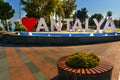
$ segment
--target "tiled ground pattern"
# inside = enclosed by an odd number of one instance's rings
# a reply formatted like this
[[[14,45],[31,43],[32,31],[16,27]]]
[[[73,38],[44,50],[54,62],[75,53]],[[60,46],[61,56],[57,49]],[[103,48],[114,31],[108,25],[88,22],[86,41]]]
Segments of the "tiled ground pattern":
[[[95,52],[95,53],[108,59],[115,65],[114,68],[112,78],[112,80],[118,80],[118,76],[120,69],[120,42],[114,42],[110,43],[96,44],[88,45],[70,46],[28,46],[8,45],[0,46],[0,80],[57,80],[57,71],[56,62],[60,57],[71,54],[78,51],[91,52]]]

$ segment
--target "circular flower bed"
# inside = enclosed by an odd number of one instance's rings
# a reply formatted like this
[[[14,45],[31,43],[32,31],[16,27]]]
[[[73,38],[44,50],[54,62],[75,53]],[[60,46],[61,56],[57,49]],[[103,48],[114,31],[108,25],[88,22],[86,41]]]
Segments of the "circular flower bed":
[[[101,57],[97,57],[96,55],[92,53],[88,54],[81,52],[80,53],[76,53],[72,55],[66,56],[65,56],[61,58],[57,61],[58,75],[58,80],[111,80],[112,71],[113,69],[113,65],[106,59]]]

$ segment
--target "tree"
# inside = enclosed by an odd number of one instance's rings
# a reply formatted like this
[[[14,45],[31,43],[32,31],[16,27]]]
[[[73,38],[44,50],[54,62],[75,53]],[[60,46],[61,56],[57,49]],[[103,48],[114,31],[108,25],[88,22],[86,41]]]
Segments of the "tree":
[[[21,0],[22,5],[24,5],[23,10],[27,13],[26,16],[29,17],[34,17],[39,20],[41,17],[45,18],[47,25],[50,25],[50,19],[53,18],[54,14],[57,16],[56,19],[56,21],[58,17],[59,19],[64,18],[70,18],[71,14],[72,16],[73,10],[75,10],[76,7],[75,2],[77,0]]]
[[[120,17],[119,19],[119,29],[120,27]]]
[[[112,12],[110,11],[107,12],[107,16],[109,19],[112,15]]]
[[[12,10],[12,6],[7,2],[4,2],[0,1],[0,16],[1,22],[3,25],[6,31],[7,29],[8,31],[8,24],[7,20],[13,17],[13,16],[15,12],[13,8]]]
[[[44,9],[43,9],[43,15],[44,15],[44,17],[46,19],[46,21],[48,23],[48,25],[50,25],[50,20],[53,16],[54,15],[54,12],[57,12],[58,16],[61,16],[63,12],[62,8],[60,6],[62,6],[62,4],[60,0],[52,0],[52,1],[51,0],[48,0],[47,5],[44,7]],[[59,11],[58,10],[59,10]],[[57,12],[58,11],[58,12]],[[59,13],[58,13],[59,12]]]
[[[4,0],[0,0],[0,2],[4,2]]]
[[[9,21],[8,23],[9,31],[12,31],[12,22]]]
[[[21,0],[21,2],[24,6],[23,10],[27,13],[26,16],[29,17],[34,17],[38,19],[40,19],[40,17],[44,17],[44,18],[49,16],[53,14],[57,7],[58,1],[59,0]]]
[[[46,6],[42,4],[44,3],[44,4],[46,3],[42,1],[44,0],[41,0],[41,2],[38,0],[21,0],[22,5],[24,5],[23,10],[27,13],[26,16],[29,17],[34,17],[38,19],[41,17],[42,17],[42,10],[43,6]]]
[[[63,5],[64,7],[63,1],[58,0],[57,7],[55,11],[55,16],[57,21],[57,16],[60,18],[64,18],[65,17],[64,14]]]
[[[82,8],[81,10],[78,10],[75,14],[78,19],[81,19],[79,20],[83,23],[88,16],[87,14],[88,10],[87,12],[86,8]]]
[[[2,31],[2,27],[0,25],[0,31]]]
[[[22,5],[24,5],[23,10],[27,13],[26,16],[29,17],[34,17],[39,20],[39,19],[43,17],[43,19],[44,17],[46,21],[49,25],[50,21],[50,18],[53,17],[55,11],[56,12],[57,10],[57,13],[59,8],[59,12],[62,12],[62,10],[60,6],[61,6],[61,0],[21,0]],[[56,14],[61,15],[61,13],[57,14],[59,13]]]
[[[75,5],[76,0],[63,0],[63,5],[62,6],[64,14],[63,13],[64,18],[70,18],[73,13],[73,12],[76,8],[76,3]]]
[[[74,17],[79,19],[81,22],[83,27],[84,27],[84,23],[86,18],[88,18],[87,12],[89,12],[85,9],[87,8],[82,8],[82,9],[77,11],[76,13],[75,11]]]
[[[76,0],[21,0],[21,2],[24,6],[23,10],[27,13],[26,16],[29,17],[34,17],[38,19],[41,17],[45,17],[43,18],[47,17],[48,19],[48,16],[53,16],[54,12],[60,17],[62,17],[69,18],[70,16],[73,12],[74,9],[75,11],[76,5],[75,4]]]
[[[120,21],[116,19],[114,21],[115,26],[118,28],[120,28]]]
[[[95,29],[95,23],[94,23],[93,19],[95,18],[99,21],[103,18],[102,14],[98,13],[95,13],[97,14],[93,14],[90,18],[89,21],[89,25],[92,26],[94,26],[93,28]]]

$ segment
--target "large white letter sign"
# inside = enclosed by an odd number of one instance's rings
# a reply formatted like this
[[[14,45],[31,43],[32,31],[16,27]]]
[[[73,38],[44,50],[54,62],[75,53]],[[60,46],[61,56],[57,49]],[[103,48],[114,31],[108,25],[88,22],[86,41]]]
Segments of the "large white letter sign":
[[[40,29],[45,29],[46,33],[47,32],[49,31],[44,18],[40,18],[40,20],[37,27],[36,32],[40,31]]]
[[[73,19],[65,19],[63,20],[67,22],[67,30],[69,33],[70,29],[70,22],[73,22]]]
[[[61,31],[62,25],[61,20],[57,21],[59,22],[57,24],[56,22],[53,18],[51,21],[51,30],[53,33],[55,26],[57,30],[57,31]]]
[[[97,27],[97,32],[100,32],[100,27],[103,23],[105,19],[104,18],[100,20],[100,21],[99,23],[95,17],[93,20],[95,23]]]
[[[105,32],[105,30],[110,29],[114,32],[116,32],[116,28],[114,23],[112,19],[113,18],[108,18],[108,19],[104,27],[103,32]]]
[[[82,28],[81,23],[79,19],[76,19],[75,23],[73,27],[73,31],[77,30],[75,29],[80,29],[81,32],[82,30]]]
[[[85,22],[85,30],[87,31],[88,30],[89,20],[90,19],[86,19]]]

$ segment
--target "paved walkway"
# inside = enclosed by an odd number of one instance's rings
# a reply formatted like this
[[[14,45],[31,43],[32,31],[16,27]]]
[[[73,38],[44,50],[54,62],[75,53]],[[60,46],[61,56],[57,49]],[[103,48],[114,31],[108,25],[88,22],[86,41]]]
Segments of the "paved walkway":
[[[57,71],[56,62],[60,57],[71,54],[74,52],[80,51],[89,52],[94,52],[99,55],[105,57],[111,61],[115,66],[113,71],[112,80],[118,80],[118,77],[120,69],[120,42],[114,42],[110,43],[98,44],[89,45],[71,46],[55,46],[51,47],[35,46],[18,46],[8,45],[0,46],[0,80],[57,80]]]

